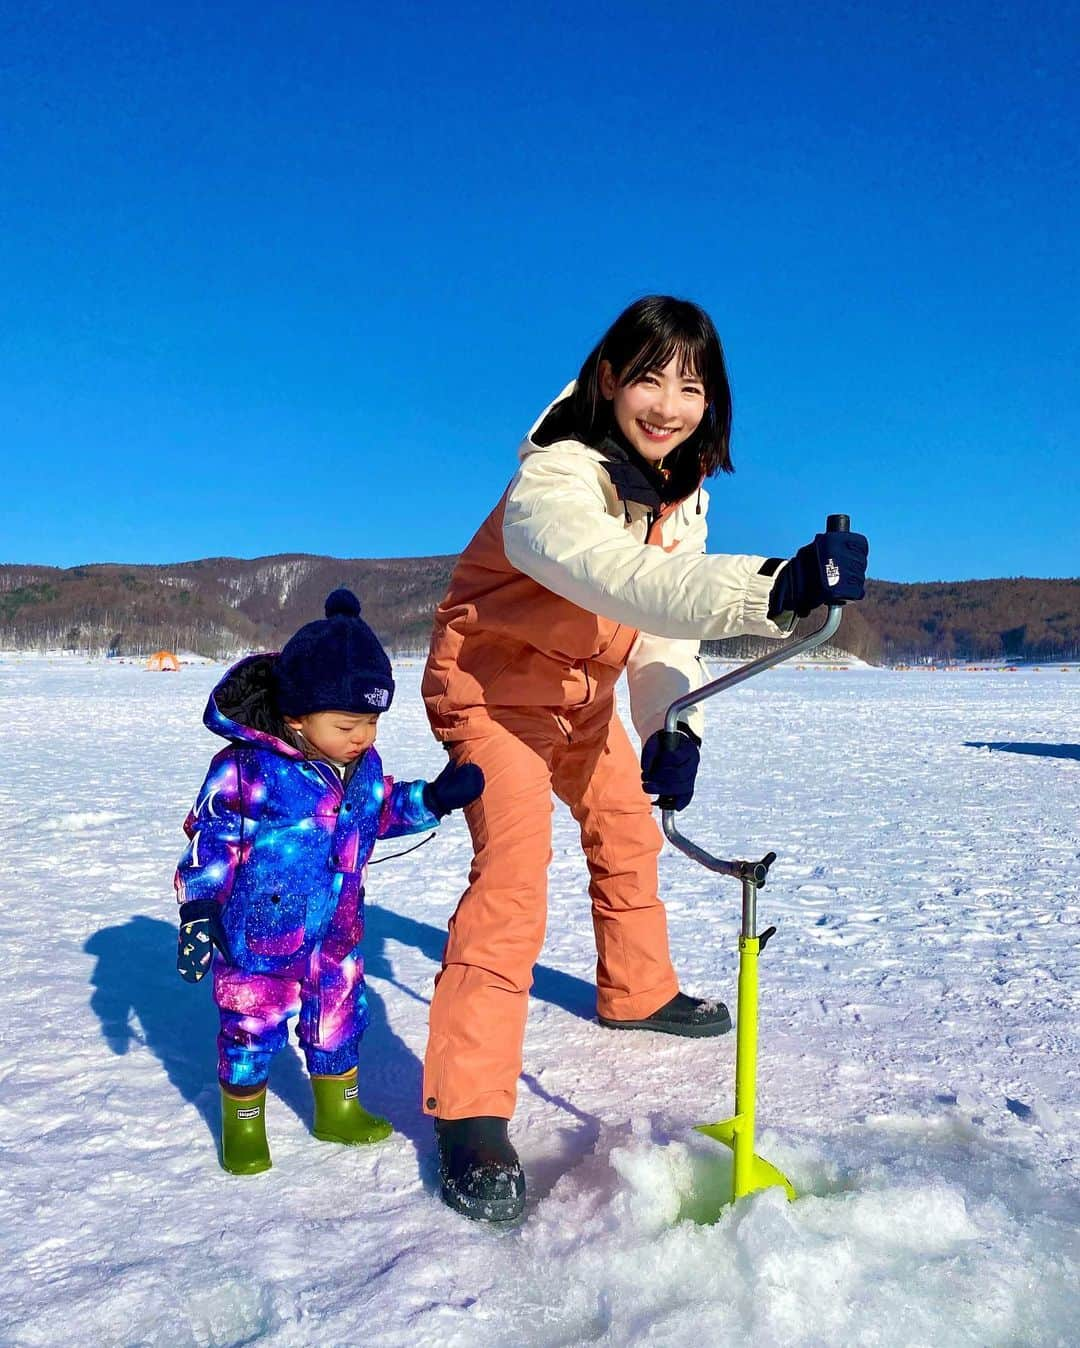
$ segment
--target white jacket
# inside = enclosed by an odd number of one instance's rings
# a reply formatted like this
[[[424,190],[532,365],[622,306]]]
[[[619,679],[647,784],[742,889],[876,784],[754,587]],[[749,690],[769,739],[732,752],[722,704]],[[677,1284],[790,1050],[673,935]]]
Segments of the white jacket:
[[[438,610],[424,693],[433,714],[462,704],[459,698],[498,701],[505,668],[486,680],[474,643],[521,644],[523,661],[535,655],[558,666],[564,695],[572,706],[578,690],[568,673],[583,667],[588,697],[590,664],[595,676],[627,670],[633,722],[642,739],[662,725],[668,703],[703,682],[698,641],[744,634],[781,637],[786,629],[769,619],[766,612],[776,574],[760,575],[765,556],[705,554],[708,496],[703,487],[675,505],[648,504],[622,496],[610,453],[570,438],[542,444],[536,438],[553,410],[574,390],[572,383],[535,423],[519,449],[520,465],[502,500],[460,557],[447,598]],[[447,660],[480,673],[473,687],[456,687]],[[551,669],[538,665],[537,703],[551,705]],[[513,701],[530,699],[520,677],[513,680]],[[697,708],[687,720],[700,733],[701,718]],[[535,582],[536,589],[521,586],[521,577]]]

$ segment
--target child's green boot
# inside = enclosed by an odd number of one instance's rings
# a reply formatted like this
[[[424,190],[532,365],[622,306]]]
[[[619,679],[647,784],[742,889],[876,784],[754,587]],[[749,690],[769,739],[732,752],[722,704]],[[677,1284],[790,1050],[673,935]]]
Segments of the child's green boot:
[[[259,1173],[270,1169],[272,1164],[265,1132],[265,1101],[266,1091],[265,1086],[258,1093],[242,1096],[231,1095],[225,1088],[221,1087],[222,1127],[222,1150],[221,1161],[223,1168],[233,1174],[244,1175]]]
[[[313,1134],[317,1139],[349,1145],[361,1145],[379,1142],[389,1136],[393,1130],[388,1121],[365,1110],[358,1102],[358,1070],[335,1076],[315,1075],[311,1077],[315,1107]]]

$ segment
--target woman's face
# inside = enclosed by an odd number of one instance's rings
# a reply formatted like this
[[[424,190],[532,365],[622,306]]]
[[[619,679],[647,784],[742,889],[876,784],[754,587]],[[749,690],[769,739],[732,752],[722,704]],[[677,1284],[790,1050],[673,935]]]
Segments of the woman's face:
[[[659,464],[694,433],[703,418],[706,408],[705,386],[698,377],[680,374],[681,357],[677,351],[665,367],[648,371],[632,384],[624,385],[619,383],[609,361],[601,361],[598,369],[600,390],[604,398],[612,402],[614,419],[621,432],[637,452],[650,463]]]

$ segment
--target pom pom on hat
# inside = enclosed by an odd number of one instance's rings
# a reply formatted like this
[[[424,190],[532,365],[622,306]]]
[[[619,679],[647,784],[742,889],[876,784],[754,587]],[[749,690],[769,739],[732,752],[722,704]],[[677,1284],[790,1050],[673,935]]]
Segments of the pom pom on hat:
[[[275,660],[274,679],[278,708],[282,715],[298,717],[322,711],[358,713],[383,712],[390,706],[395,688],[389,658],[374,632],[360,616],[361,603],[349,589],[339,587],[328,596],[325,605],[326,618],[307,623],[292,636]]]
[[[325,613],[327,620],[339,616],[355,618],[359,617],[361,613],[361,604],[355,594],[346,588],[342,587],[335,590],[327,597],[325,604]]]

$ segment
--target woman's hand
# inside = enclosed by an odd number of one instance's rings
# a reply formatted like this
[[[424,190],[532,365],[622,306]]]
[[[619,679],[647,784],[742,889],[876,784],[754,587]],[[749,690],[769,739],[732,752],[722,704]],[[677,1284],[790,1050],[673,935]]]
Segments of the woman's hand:
[[[656,731],[646,739],[641,756],[643,788],[647,794],[658,796],[661,808],[684,809],[691,801],[700,758],[698,738],[685,726],[680,726],[675,732]]]
[[[817,535],[812,543],[802,547],[777,576],[771,593],[768,612],[770,617],[792,611],[799,617],[806,617],[818,606],[861,600],[864,596],[869,541],[862,534],[846,531],[833,531]]]

